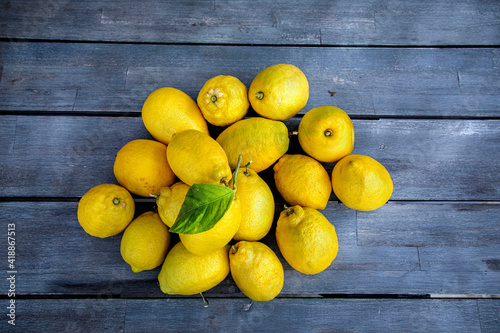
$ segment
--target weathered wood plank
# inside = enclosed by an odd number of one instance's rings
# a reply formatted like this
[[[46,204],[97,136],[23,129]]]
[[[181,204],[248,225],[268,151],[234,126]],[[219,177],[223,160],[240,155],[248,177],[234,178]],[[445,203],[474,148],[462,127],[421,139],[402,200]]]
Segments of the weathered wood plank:
[[[0,227],[6,230],[8,222],[16,225],[16,267],[17,273],[16,292],[21,295],[44,294],[67,295],[96,295],[103,297],[118,295],[125,297],[165,297],[158,286],[157,277],[160,268],[134,274],[120,256],[121,234],[104,240],[87,235],[79,225],[76,216],[77,202],[1,202],[0,207]],[[327,270],[316,275],[307,276],[292,269],[281,256],[275,240],[273,229],[262,241],[274,250],[282,262],[285,269],[285,284],[281,293],[282,297],[297,295],[306,296],[364,294],[396,295],[401,294],[421,295],[434,294],[463,294],[500,295],[500,287],[497,282],[500,277],[499,270],[471,270],[467,261],[456,263],[456,269],[451,270],[446,267],[435,267],[431,270],[420,270],[417,248],[392,246],[356,246],[356,224],[354,212],[339,204],[331,204],[322,212],[336,228],[339,240],[339,255]],[[243,297],[229,275],[221,284],[206,293],[212,297],[224,296]],[[153,208],[153,205],[142,203],[136,215]],[[392,231],[380,235],[381,243],[392,237]],[[477,229],[485,233],[490,232],[487,225],[478,225]],[[446,248],[442,250],[452,256],[456,248]],[[497,251],[500,244],[490,241],[490,246]],[[0,245],[6,245],[7,237],[0,239]],[[396,205],[402,211],[406,210],[406,205]],[[457,220],[457,229],[463,229]],[[465,245],[460,251],[468,252]],[[179,239],[174,235],[173,244]],[[478,213],[476,217],[480,220],[482,216]]]
[[[500,174],[498,121],[456,120],[382,120],[354,120],[356,139],[354,153],[366,154],[380,161],[390,171],[394,184],[394,190],[391,200],[500,200],[500,180],[496,175]],[[0,163],[0,195],[4,197],[80,197],[91,187],[101,183],[116,183],[112,169],[116,152],[128,141],[140,138],[151,138],[144,126],[140,117],[109,117],[1,116],[6,133],[1,140],[7,149]],[[300,117],[286,122],[289,129],[297,129]],[[300,152],[296,138],[292,138],[290,153]],[[271,187],[273,186],[271,169],[267,174]],[[328,172],[332,170],[334,164],[324,164]]]
[[[479,315],[481,323],[481,333],[493,333],[498,332],[500,325],[500,300],[478,300]]]
[[[4,197],[17,193],[22,196],[81,196],[90,188],[100,183],[116,183],[112,169],[116,153],[124,144],[133,139],[139,138],[152,139],[142,123],[141,118],[113,117],[98,118],[92,117],[62,117],[2,116],[3,121],[9,120],[16,123],[16,133],[14,137],[6,138],[6,144],[15,143],[11,152],[1,162],[0,179],[2,179],[1,192]],[[14,163],[16,170],[9,171],[2,167]],[[28,139],[19,141],[21,137]]]
[[[139,42],[184,43],[299,45],[303,44],[336,45],[498,45],[500,41],[498,17],[500,9],[495,1],[393,1],[386,3],[372,0],[354,3],[350,1],[316,1],[307,5],[300,1],[199,1],[195,2],[179,1],[149,1],[138,3],[134,1],[87,1],[55,0],[50,2],[40,1],[32,2],[24,1],[6,2],[0,13],[1,30],[0,38],[22,38],[66,40]]]
[[[120,66],[90,66],[80,65],[70,66],[50,65],[46,66],[28,65],[14,65],[4,64],[2,79],[3,86],[10,88],[16,88],[26,90],[38,89],[44,87],[49,87],[54,90],[69,89],[74,90],[82,87],[82,83],[86,81],[88,85],[94,85],[96,84],[107,87],[107,89],[121,89],[125,86],[126,70]]]
[[[310,82],[310,98],[302,113],[321,105],[336,105],[352,115],[365,116],[422,116],[495,117],[500,113],[498,93],[500,78],[498,71],[491,71],[499,64],[500,54],[499,49],[433,48],[361,48],[265,47],[194,45],[153,45],[64,43],[14,43],[2,42],[0,49],[0,59],[3,64],[3,73],[0,82],[0,110],[7,111],[125,112],[140,113],[144,101],[152,91],[163,86],[172,86],[182,90],[195,99],[206,80],[220,74],[236,76],[248,87],[256,74],[269,65],[285,62],[294,64],[303,70]],[[336,93],[333,97],[328,91]]]
[[[472,300],[410,300],[306,299],[276,299],[272,301],[251,303],[245,299],[211,299],[208,308],[203,308],[200,300],[128,300],[125,326],[127,330],[135,331],[162,332],[167,326],[169,330],[188,332],[208,331],[212,332],[230,331],[303,332],[368,332],[431,332],[437,329],[441,332],[481,332],[476,302]]]
[[[124,332],[125,326],[125,316],[127,304],[127,300],[113,299],[15,299],[15,326],[10,326],[6,321],[11,319],[7,317],[2,323],[2,332],[38,332],[42,331],[61,332]]]
[[[496,246],[500,245],[500,225],[498,221],[500,205],[478,204],[426,204],[404,204],[390,203],[376,211],[368,212],[357,212],[358,238],[358,244],[362,246],[450,246],[449,251],[454,251],[454,247],[473,247]]]
[[[498,132],[499,121],[425,120],[382,120],[376,121],[355,121],[356,141],[353,153],[366,154],[380,161],[390,172],[395,185],[393,195],[393,200],[464,200],[467,196],[471,200],[496,200],[500,191],[500,185],[495,179],[500,172],[500,166],[493,166],[488,172],[484,168],[491,163],[496,163],[500,145],[500,136]]]
[[[422,270],[456,271],[458,270],[465,271],[471,271],[496,272],[500,271],[500,247],[490,243],[485,242],[482,247],[462,247],[458,246],[436,247],[426,246],[418,248],[421,266]]]
[[[77,95],[77,90],[73,89],[55,89],[57,88],[41,89],[38,87],[31,89],[14,89],[7,87],[2,87],[0,90],[0,102],[2,110],[17,111],[67,112],[73,109]]]
[[[438,326],[440,332],[488,333],[497,331],[498,317],[498,300],[478,300],[372,299],[276,299],[270,302],[251,302],[247,299],[209,299],[209,305],[206,309],[200,299],[21,299],[16,301],[16,331],[29,332],[39,332],[42,326],[45,330],[81,332],[85,331],[114,332],[158,332],[171,331],[194,332],[203,331],[210,332],[233,331],[272,331],[279,332],[285,329],[291,332],[321,332],[330,330],[348,332],[427,332],[434,331]]]

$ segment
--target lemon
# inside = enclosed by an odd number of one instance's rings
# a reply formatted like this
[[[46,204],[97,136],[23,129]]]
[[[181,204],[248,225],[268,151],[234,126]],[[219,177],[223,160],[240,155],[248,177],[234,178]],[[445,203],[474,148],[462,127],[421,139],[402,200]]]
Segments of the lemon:
[[[135,204],[131,195],[124,187],[112,184],[101,184],[92,188],[82,196],[79,202],[77,211],[78,221],[85,231],[90,235],[102,238],[113,236],[123,231],[133,219],[135,211]]]
[[[240,152],[242,155],[242,165],[246,165],[248,162],[252,161],[250,168],[256,172],[260,172],[268,168],[282,156],[286,153],[289,147],[289,134],[288,129],[284,123],[280,121],[276,121],[259,117],[254,117],[241,120],[227,127],[216,139],[218,143],[222,146],[228,157],[229,165],[233,171],[236,167]]]
[[[241,221],[239,229],[233,238],[236,240],[257,241],[267,235],[273,223],[275,207],[273,194],[268,185],[255,171],[248,168],[241,168],[238,170],[237,183],[237,192],[241,207]]]
[[[130,265],[133,272],[137,272],[154,269],[163,263],[170,244],[170,234],[166,225],[161,220],[158,214],[153,212],[145,212],[131,222],[125,230],[121,242],[120,250],[123,260]]]
[[[309,84],[307,79],[303,72],[295,66],[290,64],[278,64],[267,67],[256,75],[249,88],[248,97],[252,107],[257,113],[263,117],[276,120],[283,120],[291,118],[299,112],[307,103],[309,96]]]
[[[229,251],[230,269],[233,279],[238,287],[246,296],[255,301],[268,301],[273,299],[281,292],[284,282],[284,272],[282,264],[273,250],[263,243],[257,242],[240,241],[233,246]]]
[[[285,154],[274,166],[274,176],[276,187],[279,192],[285,201],[291,205],[299,205],[317,209],[324,209],[328,202],[332,191],[331,180],[328,173],[321,163],[308,156],[300,154]]]
[[[231,171],[226,154],[220,144],[207,134],[196,130],[186,130],[175,134],[167,148],[167,159],[172,169],[179,179],[190,186],[197,183],[227,184],[232,177]]]
[[[393,183],[390,175],[386,168],[380,163],[371,157],[364,155],[348,155],[339,161],[335,166],[332,173],[332,184],[333,190],[338,199],[345,205],[350,208],[362,211],[368,211],[377,209],[384,205],[391,197],[393,189]]]
[[[182,182],[178,182],[169,187],[164,187],[160,189],[160,193],[156,199],[156,201],[158,212],[161,219],[169,228],[173,226],[178,215],[181,207],[184,201],[186,194],[190,187],[186,184]]]
[[[194,234],[179,234],[180,239],[188,251],[189,251],[197,255],[203,255],[220,249],[227,245],[231,240],[238,230],[241,222],[241,208],[239,200],[237,196],[232,202],[230,207],[223,217],[216,223],[214,227],[206,231]]]
[[[204,85],[200,91],[197,98],[197,103],[205,119],[210,123],[217,126],[227,126],[241,119],[246,115],[249,108],[248,94],[246,86],[237,78],[233,76],[223,75],[219,75],[208,80]]]
[[[216,286],[226,278],[230,271],[228,251],[230,246],[223,247],[216,251],[199,256],[194,254],[187,250],[180,241],[168,252],[158,277],[160,287],[163,293],[169,294],[192,295],[206,291]]]
[[[305,274],[316,274],[326,269],[336,257],[338,250],[338,240],[334,226],[317,210],[310,208],[296,205],[282,211],[277,223],[276,234],[276,238],[280,251],[285,259],[294,269]]]
[[[176,177],[169,165],[167,160],[166,153],[167,146],[162,143],[152,140],[140,139],[129,141],[117,153],[113,169],[115,177],[119,183],[133,193],[142,196],[147,197],[158,194],[161,187],[172,185]]]
[[[332,106],[322,106],[309,110],[303,117],[300,122],[298,130],[298,141],[304,152],[321,162],[335,162],[350,154],[354,148],[355,134],[353,124],[348,114],[339,108]]]
[[[195,129],[208,134],[208,130],[207,123],[196,103],[190,96],[178,89],[171,87],[163,87],[152,92],[145,101],[142,110],[142,119],[145,126],[149,133],[157,140],[166,144],[170,143],[171,138],[174,133],[189,129]]]

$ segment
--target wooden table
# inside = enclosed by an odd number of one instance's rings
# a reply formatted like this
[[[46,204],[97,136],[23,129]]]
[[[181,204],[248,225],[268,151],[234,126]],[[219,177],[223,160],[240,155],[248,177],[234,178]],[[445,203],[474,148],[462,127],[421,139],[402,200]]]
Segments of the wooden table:
[[[500,2],[483,0],[402,1],[159,1],[1,0],[0,7],[0,270],[1,274],[0,331],[39,332],[289,331],[294,332],[500,332],[500,49]],[[321,105],[339,106],[352,117],[356,132],[355,153],[370,155],[386,166],[394,180],[394,192],[390,201],[377,211],[365,212],[348,209],[333,196],[323,213],[336,227],[340,245],[339,255],[326,271],[310,277],[295,271],[281,258],[272,230],[263,241],[276,251],[285,266],[285,285],[279,297],[269,302],[253,302],[242,294],[230,277],[204,295],[210,303],[206,309],[200,297],[164,296],[157,283],[158,269],[134,274],[120,256],[120,235],[102,240],[85,234],[75,218],[79,198],[95,184],[116,183],[112,168],[116,152],[130,139],[151,138],[141,121],[141,106],[151,91],[164,86],[178,87],[195,99],[205,80],[220,74],[233,75],[249,86],[254,76],[265,67],[278,63],[290,63],[300,68],[310,80],[310,100],[298,116],[284,122],[293,131],[306,111]],[[137,214],[153,209],[155,200],[136,197]],[[274,188],[278,215],[284,203]],[[297,142],[292,139],[291,152],[299,150]],[[262,173],[271,181],[272,169]],[[324,164],[331,173],[333,164]]]

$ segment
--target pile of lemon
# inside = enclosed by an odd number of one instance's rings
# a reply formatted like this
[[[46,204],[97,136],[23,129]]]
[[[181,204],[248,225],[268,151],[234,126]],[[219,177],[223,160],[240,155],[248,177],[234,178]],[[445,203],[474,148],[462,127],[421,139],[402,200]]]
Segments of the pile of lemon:
[[[338,241],[334,226],[320,211],[325,208],[333,191],[338,199],[348,207],[358,210],[374,210],[385,204],[392,194],[393,186],[390,175],[380,163],[368,156],[352,154],[355,138],[353,125],[347,113],[335,106],[322,106],[307,111],[301,120],[297,132],[291,134],[283,121],[294,116],[305,107],[309,97],[309,81],[300,69],[290,64],[278,64],[263,69],[254,79],[248,89],[237,77],[220,75],[208,80],[200,91],[196,102],[184,92],[172,87],[159,88],[148,96],[143,106],[142,117],[145,127],[156,140],[139,139],[128,142],[117,153],[113,170],[119,185],[101,184],[89,190],[81,199],[78,206],[78,221],[88,234],[98,237],[110,237],[124,231],[121,242],[121,255],[135,273],[162,266],[158,279],[161,290],[168,294],[194,295],[213,288],[231,274],[238,288],[252,300],[265,301],[273,299],[281,292],[284,281],[284,269],[276,253],[260,240],[266,236],[272,227],[275,210],[275,200],[268,184],[259,176],[260,172],[273,166],[275,187],[287,204],[279,216],[276,227],[276,241],[283,258],[296,270],[305,274],[317,274],[330,266],[338,251]],[[134,218],[135,206],[131,193],[139,196],[156,198],[156,209]],[[304,154],[288,154],[290,135],[297,135]],[[210,136],[207,123],[221,127],[221,133],[215,138]],[[322,164],[336,162],[331,176]],[[171,247],[171,233],[179,234],[179,242]],[[247,117],[250,106],[259,116]]]

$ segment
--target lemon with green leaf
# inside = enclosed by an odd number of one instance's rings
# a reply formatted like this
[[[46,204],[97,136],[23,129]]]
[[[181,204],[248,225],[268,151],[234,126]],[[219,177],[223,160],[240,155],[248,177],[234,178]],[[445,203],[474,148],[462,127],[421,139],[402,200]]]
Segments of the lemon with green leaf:
[[[176,220],[170,231],[172,232],[179,233],[180,239],[186,248],[194,254],[201,255],[218,250],[228,244],[238,230],[241,222],[241,209],[239,200],[236,194],[237,175],[235,172],[234,185],[232,189],[224,185],[214,184],[195,183],[189,188]],[[241,162],[241,154],[237,165],[239,166]]]
[[[158,210],[159,215],[161,219],[168,227],[172,227],[175,221],[183,203],[186,195],[190,187],[186,184],[182,182],[178,182],[169,187],[164,187],[160,189],[160,193],[156,198],[156,203]]]

